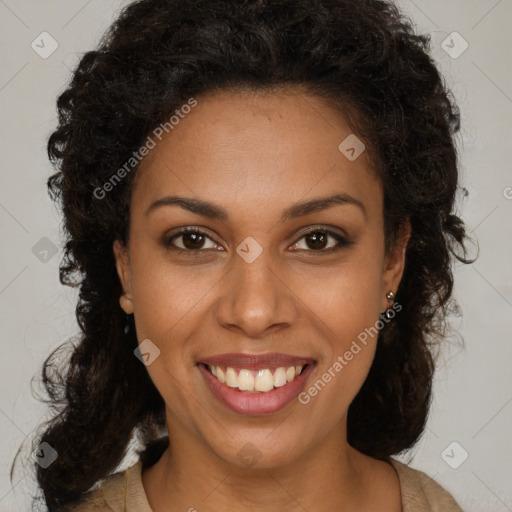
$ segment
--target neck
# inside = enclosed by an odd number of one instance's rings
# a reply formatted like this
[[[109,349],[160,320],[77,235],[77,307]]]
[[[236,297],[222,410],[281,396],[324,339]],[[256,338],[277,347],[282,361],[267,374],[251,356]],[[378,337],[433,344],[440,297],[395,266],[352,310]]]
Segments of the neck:
[[[142,472],[142,481],[153,512],[194,511],[204,512],[211,511],[221,512],[235,510],[242,512],[262,509],[268,512],[281,512],[285,510],[336,510],[341,512],[351,510],[365,510],[367,501],[369,478],[368,458],[350,447],[346,441],[346,422],[323,440],[320,445],[314,446],[286,464],[276,465],[269,463],[265,466],[257,464],[253,467],[242,467],[227,463],[186,429],[176,429],[169,432],[171,443],[156,463]]]

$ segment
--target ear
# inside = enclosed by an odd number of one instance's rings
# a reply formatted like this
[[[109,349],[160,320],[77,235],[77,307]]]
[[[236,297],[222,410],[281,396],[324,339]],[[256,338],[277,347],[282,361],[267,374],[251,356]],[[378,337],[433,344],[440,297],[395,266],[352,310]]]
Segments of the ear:
[[[394,246],[390,248],[389,253],[386,257],[385,260],[383,272],[383,287],[384,289],[383,306],[382,310],[385,310],[390,306],[385,296],[388,291],[396,292],[398,288],[404,271],[406,256],[406,249],[411,233],[411,228],[409,220],[407,219],[400,228]]]
[[[126,314],[132,314],[134,311],[131,293],[131,274],[128,249],[119,240],[115,240],[113,246],[114,257],[117,271],[124,293],[119,299],[121,307]]]

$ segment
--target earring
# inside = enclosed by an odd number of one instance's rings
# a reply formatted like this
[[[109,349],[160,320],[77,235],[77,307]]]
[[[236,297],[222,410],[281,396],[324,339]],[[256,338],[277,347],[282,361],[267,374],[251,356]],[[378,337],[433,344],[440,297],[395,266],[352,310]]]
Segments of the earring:
[[[124,328],[124,334],[127,335],[129,333],[130,329],[130,315],[128,314],[126,314],[126,324]]]
[[[394,304],[395,300],[395,294],[391,291],[389,291],[386,295],[386,297],[388,301],[392,305]],[[391,315],[391,308],[388,308],[384,313],[385,319],[390,320],[395,316],[395,312],[393,310],[393,315]]]

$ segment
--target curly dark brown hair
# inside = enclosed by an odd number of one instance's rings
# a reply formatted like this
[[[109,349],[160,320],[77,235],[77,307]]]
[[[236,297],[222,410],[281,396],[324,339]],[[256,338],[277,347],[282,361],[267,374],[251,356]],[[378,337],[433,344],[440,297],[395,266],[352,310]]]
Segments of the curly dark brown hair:
[[[59,125],[48,139],[48,156],[57,169],[47,182],[51,196],[63,208],[66,253],[60,267],[61,283],[80,288],[76,315],[82,333],[65,364],[55,361],[60,351],[54,351],[43,364],[42,379],[54,412],[37,441],[50,443],[59,456],[47,469],[35,466],[44,501],[51,512],[65,510],[81,501],[89,489],[117,469],[134,439],[144,446],[165,430],[164,402],[145,369],[133,354],[137,342],[133,327],[127,340],[123,332],[126,318],[118,304],[122,290],[115,266],[112,246],[115,239],[127,242],[131,190],[136,168],[100,200],[95,193],[135,152],[152,131],[190,98],[211,91],[229,89],[269,90],[293,85],[322,98],[347,115],[353,129],[366,143],[383,185],[386,246],[392,247],[405,220],[410,220],[411,232],[403,277],[395,298],[404,310],[380,332],[376,354],[369,375],[348,411],[348,442],[359,451],[381,460],[412,447],[424,430],[430,404],[436,344],[443,338],[453,285],[452,263],[454,257],[467,264],[464,223],[453,213],[458,183],[458,161],[454,138],[459,128],[459,111],[429,53],[429,36],[416,34],[411,24],[390,1],[378,0],[140,0],[125,6],[96,49],[85,53],[74,72],[69,86],[58,98]]]

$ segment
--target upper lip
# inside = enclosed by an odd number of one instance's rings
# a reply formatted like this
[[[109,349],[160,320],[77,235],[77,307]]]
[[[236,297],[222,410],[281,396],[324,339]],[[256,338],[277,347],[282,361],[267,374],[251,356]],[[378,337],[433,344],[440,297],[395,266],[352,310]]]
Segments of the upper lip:
[[[279,353],[252,354],[242,353],[227,353],[225,354],[220,354],[201,359],[199,362],[211,366],[238,367],[247,369],[262,368],[273,368],[303,365],[313,362],[312,358]]]

